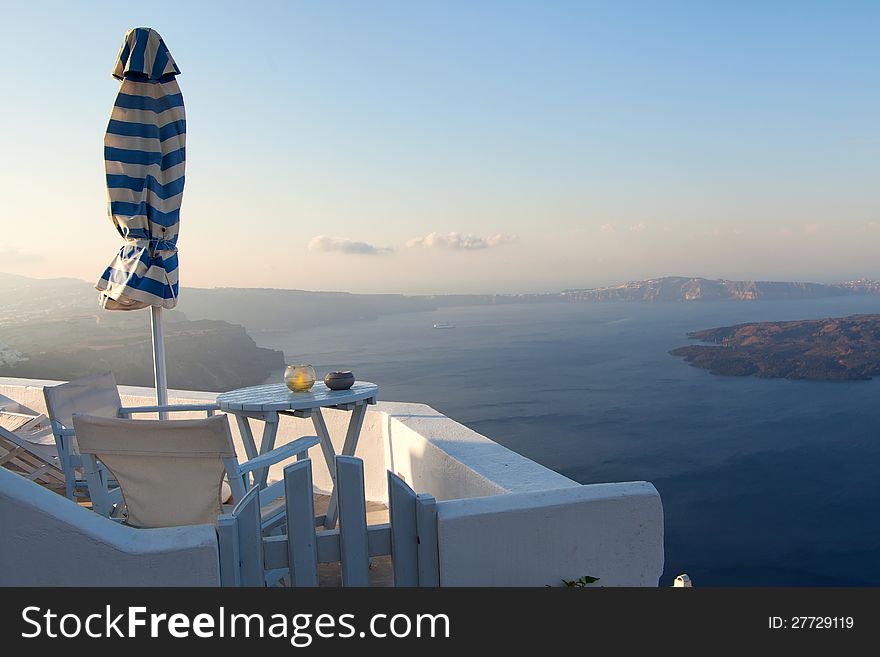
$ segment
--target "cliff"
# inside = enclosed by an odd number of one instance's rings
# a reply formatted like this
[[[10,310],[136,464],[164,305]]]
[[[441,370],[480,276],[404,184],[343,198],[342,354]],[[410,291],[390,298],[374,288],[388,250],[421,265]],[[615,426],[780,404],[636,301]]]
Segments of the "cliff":
[[[96,315],[71,317],[61,321],[33,322],[0,330],[0,337],[5,343],[13,345],[24,359],[0,363],[0,376],[67,380],[106,371],[113,371],[119,384],[153,386],[152,351],[148,312],[110,313],[99,311]],[[167,375],[169,387],[196,390],[221,391],[264,382],[270,374],[284,366],[283,352],[258,347],[242,327],[221,321],[167,321],[165,329]]]

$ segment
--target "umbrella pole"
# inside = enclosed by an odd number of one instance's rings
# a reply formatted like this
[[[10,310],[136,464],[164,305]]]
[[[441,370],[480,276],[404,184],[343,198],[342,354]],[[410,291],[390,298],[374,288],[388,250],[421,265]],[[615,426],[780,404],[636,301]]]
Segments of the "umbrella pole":
[[[168,405],[166,366],[164,336],[162,318],[163,308],[155,306],[151,306],[151,322],[154,366],[157,405]],[[159,419],[167,419],[168,415],[166,412],[159,412]]]

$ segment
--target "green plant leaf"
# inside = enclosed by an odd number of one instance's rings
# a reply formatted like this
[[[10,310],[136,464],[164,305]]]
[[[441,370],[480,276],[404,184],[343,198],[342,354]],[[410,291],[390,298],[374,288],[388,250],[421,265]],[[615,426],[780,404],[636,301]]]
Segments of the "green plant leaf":
[[[597,582],[601,578],[585,575],[576,580],[567,580],[563,579],[561,580],[564,587],[575,588],[579,588],[586,587],[591,584]]]

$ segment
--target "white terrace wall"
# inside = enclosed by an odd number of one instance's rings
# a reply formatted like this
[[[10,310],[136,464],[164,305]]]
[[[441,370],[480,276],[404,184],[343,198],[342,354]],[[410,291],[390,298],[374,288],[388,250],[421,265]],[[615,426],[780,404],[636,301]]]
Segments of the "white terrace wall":
[[[438,531],[441,586],[560,586],[563,580],[575,580],[585,575],[600,578],[595,586],[657,586],[664,567],[663,514],[659,494],[651,484],[643,482],[586,485],[568,488],[442,502],[438,504]]]
[[[424,404],[388,402],[378,405],[378,410],[386,415],[385,440],[385,467],[403,478],[415,491],[429,493],[439,500],[470,498],[520,492],[576,487],[578,483],[523,456],[506,448]]]
[[[0,470],[0,586],[219,586],[219,555],[216,531],[212,525],[140,530],[123,526],[98,515],[65,498],[5,469]]]

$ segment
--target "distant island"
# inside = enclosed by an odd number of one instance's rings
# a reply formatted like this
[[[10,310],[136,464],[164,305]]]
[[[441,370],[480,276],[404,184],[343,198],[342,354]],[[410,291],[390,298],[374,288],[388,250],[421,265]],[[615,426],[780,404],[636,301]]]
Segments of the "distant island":
[[[691,332],[688,337],[714,345],[692,345],[673,349],[670,354],[684,358],[694,366],[706,369],[716,375],[834,381],[847,380],[866,380],[880,374],[880,314],[870,314],[828,319],[750,323]]]

